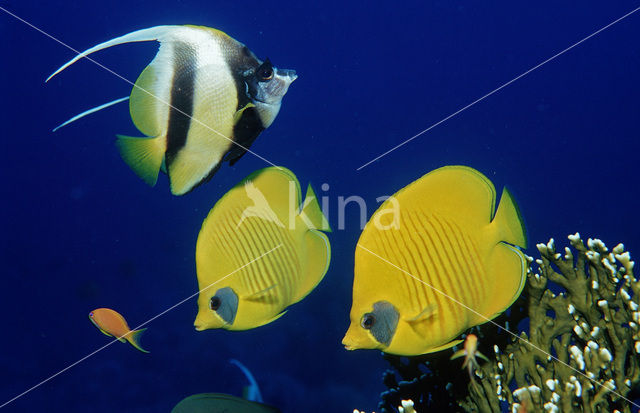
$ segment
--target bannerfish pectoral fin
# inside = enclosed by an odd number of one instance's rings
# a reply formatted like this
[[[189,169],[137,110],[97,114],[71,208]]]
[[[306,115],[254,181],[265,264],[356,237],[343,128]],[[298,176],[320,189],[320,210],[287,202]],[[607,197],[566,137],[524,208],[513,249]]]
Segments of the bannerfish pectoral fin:
[[[153,187],[156,183],[163,160],[166,147],[166,141],[165,137],[138,138],[119,135],[116,144],[124,161],[130,166],[133,171],[149,185]]]
[[[69,124],[86,116],[96,112],[127,100],[129,99],[128,95],[127,97],[120,98],[106,103],[90,109],[79,114],[71,118],[53,129],[52,132],[56,132],[59,129]]]
[[[275,301],[276,297],[269,293],[277,287],[277,283],[264,289],[254,293],[248,295],[243,297],[242,298],[248,301],[257,301],[270,302]]]
[[[233,119],[233,123],[234,125],[237,124],[240,119],[241,119],[242,115],[246,109],[251,108],[256,106],[254,104],[250,102],[242,108],[240,109],[234,114]]]
[[[46,82],[71,65],[80,59],[93,53],[113,46],[131,42],[154,41],[162,41],[166,39],[170,33],[182,26],[168,26],[157,26],[132,32],[97,45],[82,52],[58,69],[46,79]]]

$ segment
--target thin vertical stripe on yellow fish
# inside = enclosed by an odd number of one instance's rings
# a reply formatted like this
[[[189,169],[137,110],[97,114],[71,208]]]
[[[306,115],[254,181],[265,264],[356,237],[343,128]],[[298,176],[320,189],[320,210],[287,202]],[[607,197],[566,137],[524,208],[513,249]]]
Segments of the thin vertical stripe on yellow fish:
[[[299,301],[312,291],[325,275],[330,261],[330,245],[327,237],[322,231],[330,230],[313,191],[309,185],[305,201],[301,204],[300,184],[292,171],[279,167],[271,167],[256,172],[248,177],[222,197],[212,209],[202,225],[196,248],[196,264],[200,293],[198,301],[199,310],[194,324],[197,330],[220,328],[232,330],[243,330],[253,328],[270,322],[281,316],[288,306]]]
[[[225,160],[233,165],[247,150],[260,133],[271,125],[280,110],[281,100],[296,77],[295,71],[274,68],[268,58],[262,62],[244,45],[219,30],[201,26],[158,26],[136,31],[100,44],[81,53],[52,74],[48,80],[81,58],[97,51],[128,42],[160,41],[160,47],[152,62],[146,67],[138,78],[130,96],[130,113],[135,126],[146,136],[142,138],[118,136],[117,145],[125,162],[149,185],[155,185],[160,169],[168,174],[173,195],[183,195],[210,178]],[[122,98],[86,111],[64,123],[60,127],[96,111],[125,100]]]
[[[503,312],[519,296],[524,284],[527,262],[518,247],[527,247],[524,227],[516,205],[508,191],[504,189],[499,207],[495,210],[496,193],[492,183],[478,171],[464,166],[447,166],[431,172],[401,190],[383,204],[367,224],[356,247],[351,324],[342,342],[347,349],[374,348],[393,354],[414,355],[432,352],[451,347],[460,341],[455,339],[469,327],[481,324]],[[398,225],[390,225],[396,217]]]

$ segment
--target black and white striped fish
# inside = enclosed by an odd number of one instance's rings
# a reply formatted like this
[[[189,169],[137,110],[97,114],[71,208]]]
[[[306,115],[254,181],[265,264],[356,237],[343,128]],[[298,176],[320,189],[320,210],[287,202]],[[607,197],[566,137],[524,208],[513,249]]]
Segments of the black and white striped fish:
[[[78,60],[94,52],[119,44],[154,40],[160,42],[159,51],[137,80],[129,98],[131,116],[135,125],[147,137],[139,138],[118,135],[117,145],[125,162],[149,185],[155,185],[161,168],[168,175],[172,193],[181,196],[212,177],[224,160],[232,165],[245,154],[258,135],[273,122],[279,111],[283,97],[296,77],[295,71],[274,68],[269,60],[261,61],[245,45],[216,29],[200,26],[158,26],[139,30],[97,45],[81,53],[52,74],[47,81]],[[96,111],[128,99],[122,98],[89,110],[65,122],[62,126]]]

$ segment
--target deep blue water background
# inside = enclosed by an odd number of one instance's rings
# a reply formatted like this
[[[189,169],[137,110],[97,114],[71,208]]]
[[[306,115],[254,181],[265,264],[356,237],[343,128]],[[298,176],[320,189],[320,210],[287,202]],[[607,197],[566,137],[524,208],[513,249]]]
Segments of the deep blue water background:
[[[279,67],[296,69],[300,77],[291,87],[276,122],[251,147],[260,155],[295,172],[303,185],[310,182],[330,201],[330,221],[337,228],[337,196],[362,195],[369,203],[369,215],[377,206],[374,198],[394,192],[434,168],[448,164],[467,164],[485,173],[498,188],[508,185],[518,200],[528,226],[531,244],[553,237],[562,244],[570,232],[601,238],[611,246],[622,240],[631,252],[640,251],[637,221],[640,175],[637,171],[640,106],[640,11],[359,172],[355,168],[640,5],[638,1],[509,2],[505,1],[358,2],[168,1],[49,2],[13,0],[0,5],[78,50],[131,31],[160,24],[200,24],[222,29]],[[164,176],[155,188],[149,188],[125,166],[113,144],[115,132],[138,136],[124,104],[96,114],[53,134],[50,129],[76,113],[130,93],[129,84],[87,61],[79,62],[46,85],[43,80],[74,53],[0,10],[0,63],[2,196],[0,310],[3,315],[0,345],[0,404],[109,342],[87,319],[88,311],[104,305],[118,310],[135,326],[197,291],[194,258],[195,243],[202,220],[218,198],[246,175],[268,164],[249,154],[233,167],[224,166],[209,183],[182,197],[171,196]],[[227,360],[237,357],[254,372],[266,400],[288,412],[350,412],[355,408],[374,410],[382,390],[381,373],[387,364],[376,351],[346,352],[339,343],[348,324],[354,250],[360,230],[357,207],[347,209],[347,228],[332,233],[333,261],[326,278],[314,292],[275,323],[248,332],[194,331],[192,324],[197,309],[194,298],[152,322],[143,340],[149,356],[117,342],[5,407],[6,412],[94,411],[165,412],[188,394],[213,391],[239,394],[245,379]],[[132,81],[156,54],[156,44],[142,43],[111,48],[92,57]],[[320,191],[321,183],[329,183],[330,190]]]

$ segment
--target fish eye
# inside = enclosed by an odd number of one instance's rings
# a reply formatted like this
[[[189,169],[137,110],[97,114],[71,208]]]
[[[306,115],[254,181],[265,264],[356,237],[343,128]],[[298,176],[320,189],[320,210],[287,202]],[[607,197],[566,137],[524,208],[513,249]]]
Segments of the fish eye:
[[[93,318],[94,315],[93,312],[90,312],[89,315],[89,317]]]
[[[361,326],[365,329],[369,330],[370,329],[374,326],[376,319],[374,314],[372,313],[366,313],[363,317],[361,321]]]
[[[274,71],[271,63],[268,58],[267,58],[263,64],[256,70],[256,74],[259,81],[261,82],[268,81],[272,79],[274,75]]]
[[[211,310],[216,311],[220,308],[221,303],[221,299],[217,296],[212,296],[210,302],[210,306]]]

